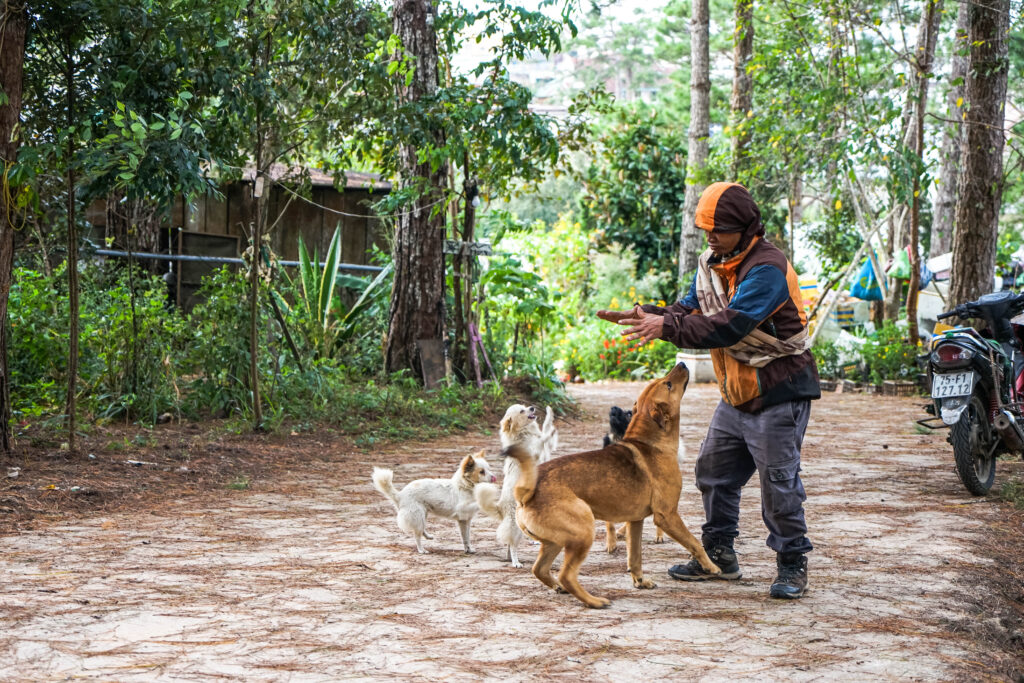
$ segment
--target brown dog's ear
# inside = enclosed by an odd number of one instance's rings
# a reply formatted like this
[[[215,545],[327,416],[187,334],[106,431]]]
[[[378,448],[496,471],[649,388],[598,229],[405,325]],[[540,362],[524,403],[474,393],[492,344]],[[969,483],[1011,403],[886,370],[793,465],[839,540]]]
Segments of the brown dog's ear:
[[[467,455],[462,462],[461,468],[464,473],[470,473],[474,470],[476,465],[475,461],[471,455]]]
[[[651,405],[648,411],[649,417],[657,424],[659,428],[664,429],[668,423],[670,415],[668,406],[664,403],[656,403]]]

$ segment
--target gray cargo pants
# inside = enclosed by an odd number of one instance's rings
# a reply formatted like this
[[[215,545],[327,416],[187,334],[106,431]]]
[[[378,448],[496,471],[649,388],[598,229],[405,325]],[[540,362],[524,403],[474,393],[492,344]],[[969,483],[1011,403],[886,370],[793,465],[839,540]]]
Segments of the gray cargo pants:
[[[803,507],[806,496],[800,478],[800,450],[810,414],[810,400],[798,400],[770,406],[755,414],[745,413],[722,401],[718,405],[701,446],[695,469],[697,486],[702,494],[706,520],[702,528],[705,547],[721,542],[730,545],[738,533],[739,510],[741,490],[756,470],[760,479],[763,520],[769,531],[767,546],[778,552],[809,552],[813,546],[807,538]]]

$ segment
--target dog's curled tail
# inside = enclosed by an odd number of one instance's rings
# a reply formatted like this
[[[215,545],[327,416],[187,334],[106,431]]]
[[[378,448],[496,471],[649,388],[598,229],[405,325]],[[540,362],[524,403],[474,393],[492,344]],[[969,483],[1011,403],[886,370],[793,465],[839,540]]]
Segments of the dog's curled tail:
[[[546,409],[546,414],[542,429],[542,439],[548,442],[548,452],[553,453],[557,448],[559,439],[557,430],[554,426],[554,413],[549,405]]]
[[[478,483],[474,488],[474,497],[481,512],[490,517],[501,520],[502,516],[499,505],[499,501],[501,493],[499,488],[495,484],[487,483]]]
[[[534,496],[537,480],[536,462],[532,454],[518,444],[512,444],[502,452],[503,457],[512,457],[519,463],[520,469],[519,477],[513,490],[513,494],[517,502],[522,505],[527,504]]]
[[[393,472],[389,469],[374,467],[373,471],[372,480],[374,488],[391,501],[397,509],[399,508],[398,494],[393,484]]]

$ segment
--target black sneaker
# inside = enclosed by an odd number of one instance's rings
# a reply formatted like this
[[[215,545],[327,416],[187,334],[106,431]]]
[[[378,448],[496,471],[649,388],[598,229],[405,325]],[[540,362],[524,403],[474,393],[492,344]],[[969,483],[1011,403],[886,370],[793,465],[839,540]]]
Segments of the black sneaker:
[[[777,554],[778,575],[770,589],[770,597],[784,599],[797,599],[803,596],[808,583],[807,572],[807,559],[803,553],[795,552]]]
[[[668,569],[669,576],[677,580],[690,581],[701,581],[711,579],[734,580],[742,578],[735,551],[731,547],[723,545],[715,545],[706,549],[711,560],[720,568],[722,573],[717,575],[707,572],[700,564],[697,559],[691,559],[688,563],[675,565]]]

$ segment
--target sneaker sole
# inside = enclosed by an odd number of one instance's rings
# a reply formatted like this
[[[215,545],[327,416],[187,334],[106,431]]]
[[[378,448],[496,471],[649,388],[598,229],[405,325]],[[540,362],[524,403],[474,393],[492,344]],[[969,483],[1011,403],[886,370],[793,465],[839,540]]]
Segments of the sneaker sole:
[[[798,593],[786,593],[780,592],[770,591],[769,596],[772,598],[777,599],[792,600],[799,599],[803,597],[807,589]]]
[[[718,575],[711,574],[701,575],[679,575],[668,572],[669,576],[674,579],[684,581],[693,581],[691,582],[714,580],[738,580],[743,576],[739,570],[735,572],[718,574]]]

